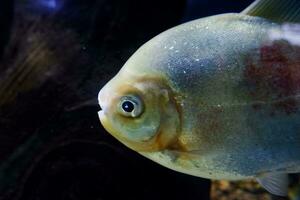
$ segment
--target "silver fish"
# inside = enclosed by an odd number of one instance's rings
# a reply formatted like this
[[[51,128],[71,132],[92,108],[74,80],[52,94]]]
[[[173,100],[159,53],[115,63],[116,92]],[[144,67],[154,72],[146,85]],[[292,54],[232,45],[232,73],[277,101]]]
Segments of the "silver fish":
[[[287,196],[288,173],[300,173],[300,47],[291,33],[300,36],[300,31],[295,28],[287,28],[287,24],[300,22],[300,0],[257,0],[240,14],[225,14],[208,17],[189,22],[175,27],[160,34],[139,48],[125,64],[117,75],[102,88],[98,97],[101,109],[99,116],[105,129],[125,145],[152,160],[168,168],[191,175],[213,179],[239,180],[243,179],[256,178],[261,185],[274,195]]]

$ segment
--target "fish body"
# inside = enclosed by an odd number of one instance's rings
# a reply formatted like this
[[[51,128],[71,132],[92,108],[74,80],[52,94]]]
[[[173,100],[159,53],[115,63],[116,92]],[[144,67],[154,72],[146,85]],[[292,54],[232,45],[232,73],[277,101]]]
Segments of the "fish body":
[[[275,174],[280,180],[282,174],[300,172],[300,47],[284,39],[274,39],[273,35],[285,35],[281,24],[264,18],[242,14],[222,14],[192,21],[168,30],[157,36],[142,46],[125,64],[120,71],[99,93],[99,102],[102,109],[98,114],[105,129],[127,146],[154,161],[174,170],[188,174],[205,178],[235,180],[250,178],[268,177],[259,181],[264,185],[268,184],[270,174]],[[270,188],[271,192],[276,193],[276,189]],[[281,189],[277,194],[282,195]]]

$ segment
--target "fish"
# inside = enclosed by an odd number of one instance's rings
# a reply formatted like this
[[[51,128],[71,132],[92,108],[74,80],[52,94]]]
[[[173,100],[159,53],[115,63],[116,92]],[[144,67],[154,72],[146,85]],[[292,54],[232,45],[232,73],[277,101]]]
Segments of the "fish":
[[[128,60],[120,70],[99,92],[98,101],[101,109],[98,113],[102,125],[108,132],[127,147],[163,166],[182,173],[214,180],[237,180],[254,179],[273,195],[286,196],[288,192],[288,174],[300,172],[300,48],[299,44],[300,0],[257,0],[240,13],[228,13],[205,17],[176,26],[158,35],[140,47]]]

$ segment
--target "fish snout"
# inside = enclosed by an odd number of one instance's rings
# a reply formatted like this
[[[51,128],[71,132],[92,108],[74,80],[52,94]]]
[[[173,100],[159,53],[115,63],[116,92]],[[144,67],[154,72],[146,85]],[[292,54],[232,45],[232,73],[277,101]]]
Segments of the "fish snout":
[[[106,118],[108,112],[109,104],[108,105],[109,101],[109,94],[107,94],[106,89],[105,91],[103,87],[99,92],[98,95],[98,103],[100,107],[100,110],[98,112],[98,116],[102,124],[103,124]]]
[[[98,103],[100,107],[101,111],[104,111],[107,106],[107,102],[106,104],[108,98],[106,93],[105,92],[104,88],[103,88],[99,91],[98,96]]]
[[[103,88],[99,91],[98,96],[98,103],[100,107],[100,110],[98,112],[98,116],[100,121],[102,125],[106,123],[103,123],[108,119],[106,119],[107,117],[106,116],[108,108],[108,103],[106,102],[110,102],[108,100],[108,96],[106,94],[104,90],[104,88]]]

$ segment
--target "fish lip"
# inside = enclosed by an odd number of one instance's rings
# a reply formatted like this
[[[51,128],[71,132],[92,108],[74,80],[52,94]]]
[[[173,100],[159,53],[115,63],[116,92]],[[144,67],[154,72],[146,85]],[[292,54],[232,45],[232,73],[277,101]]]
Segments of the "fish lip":
[[[98,103],[100,107],[100,111],[103,110],[104,110],[104,104],[102,100],[101,99],[102,94],[101,96],[102,91],[101,93],[102,90],[100,90],[98,94]]]
[[[98,110],[98,116],[100,121],[105,117],[105,113],[104,110],[100,110],[99,112]]]
[[[101,111],[102,109],[103,111],[103,102],[102,104],[99,98],[98,99],[98,103]]]
[[[98,115],[100,119],[100,116],[104,115],[103,114],[103,110],[99,110],[101,111],[98,111]]]

